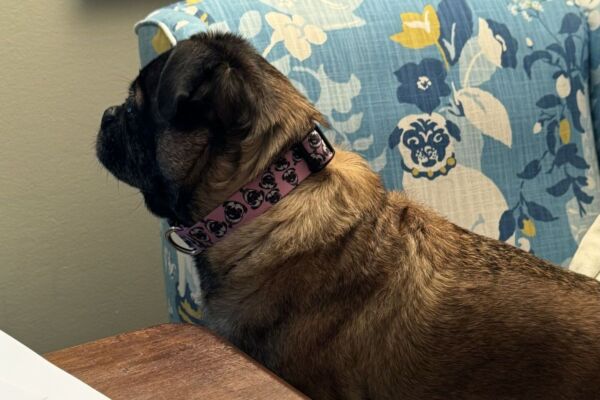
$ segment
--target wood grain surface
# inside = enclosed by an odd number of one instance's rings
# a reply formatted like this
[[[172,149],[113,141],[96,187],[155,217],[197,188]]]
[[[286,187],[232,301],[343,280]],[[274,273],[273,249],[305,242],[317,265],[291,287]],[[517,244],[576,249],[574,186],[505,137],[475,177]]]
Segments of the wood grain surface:
[[[203,328],[185,324],[165,324],[108,338],[46,354],[48,360],[114,400],[163,399],[207,399],[307,399],[286,383],[223,340]]]

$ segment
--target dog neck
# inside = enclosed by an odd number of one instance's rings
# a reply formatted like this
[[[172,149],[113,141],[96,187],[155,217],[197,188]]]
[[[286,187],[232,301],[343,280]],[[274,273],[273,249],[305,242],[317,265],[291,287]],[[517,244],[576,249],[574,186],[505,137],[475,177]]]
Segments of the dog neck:
[[[213,273],[222,274],[239,265],[245,265],[241,274],[245,276],[267,270],[276,271],[288,260],[292,260],[316,251],[334,251],[335,246],[359,224],[375,215],[386,200],[386,193],[379,175],[373,172],[363,158],[354,153],[338,150],[335,157],[325,169],[318,173],[310,176],[284,199],[263,215],[238,229],[227,238],[206,251],[206,261],[211,267]]]
[[[301,142],[294,145],[286,152],[275,160],[266,170],[255,179],[242,187],[204,218],[192,226],[173,226],[167,231],[166,236],[169,242],[178,250],[191,255],[198,255],[222,240],[236,229],[263,214],[293,190],[308,177],[324,169],[334,157],[334,149],[317,126]],[[188,247],[183,247],[174,239],[173,234],[177,235]]]

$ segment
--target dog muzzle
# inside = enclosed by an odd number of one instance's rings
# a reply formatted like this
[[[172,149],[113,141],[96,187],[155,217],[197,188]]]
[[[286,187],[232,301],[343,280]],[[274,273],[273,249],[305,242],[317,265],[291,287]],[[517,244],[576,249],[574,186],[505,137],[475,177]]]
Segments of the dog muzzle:
[[[224,238],[238,227],[246,224],[261,215],[296,188],[303,180],[325,168],[334,157],[335,151],[321,130],[317,126],[301,142],[294,145],[271,164],[268,169],[253,181],[245,185],[199,222],[190,227],[178,226],[173,226],[165,232],[166,239],[178,250],[189,255],[198,255]],[[175,239],[174,234],[180,239]]]

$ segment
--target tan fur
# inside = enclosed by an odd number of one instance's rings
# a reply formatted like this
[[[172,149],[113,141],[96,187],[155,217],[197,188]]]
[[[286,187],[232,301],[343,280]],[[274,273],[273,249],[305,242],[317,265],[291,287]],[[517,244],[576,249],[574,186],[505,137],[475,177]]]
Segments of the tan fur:
[[[325,171],[309,179],[277,206],[208,251],[208,260],[223,284],[206,308],[210,325],[314,398],[493,399],[505,398],[542,399],[598,398],[600,387],[594,378],[600,366],[600,288],[594,281],[561,270],[505,244],[464,231],[397,193],[385,193],[380,181],[361,158],[352,153],[338,152],[335,160]],[[260,347],[244,336],[263,330],[268,332]]]
[[[600,368],[600,288],[596,282],[562,270],[506,244],[469,233],[398,193],[386,193],[379,178],[357,154],[339,151],[330,166],[303,183],[295,191],[261,217],[241,228],[207,252],[208,266],[221,286],[206,299],[206,315],[210,326],[315,399],[448,399],[549,399],[600,398],[600,383],[595,377]],[[196,219],[266,167],[267,161],[308,132],[307,120],[323,120],[305,100],[284,80],[270,82],[282,95],[281,107],[271,108],[271,119],[252,133],[242,144],[238,163],[216,163],[209,167],[199,191]],[[206,201],[214,187],[221,189],[212,201]]]
[[[236,230],[196,260],[204,291],[205,323],[314,399],[600,399],[600,283],[561,269],[509,245],[468,232],[399,193],[386,192],[378,176],[359,155],[339,150],[329,167],[309,178],[263,215]],[[276,156],[307,135],[314,122],[324,123],[324,119],[286,78],[234,35],[202,34],[185,44],[188,58],[210,54],[210,58],[192,60],[201,66],[218,56],[227,61],[214,67],[213,81],[200,83],[200,91],[218,87],[237,87],[240,76],[244,77],[243,93],[253,93],[251,125],[226,132],[209,132],[209,128],[181,132],[171,127],[157,133],[157,163],[171,194],[184,188],[191,191],[191,199],[181,211],[172,205],[155,208],[197,222],[247,182],[258,176]],[[117,162],[116,175],[135,183],[141,180],[139,171],[124,172]],[[155,64],[145,77],[150,92],[163,65]],[[208,136],[218,136],[224,147],[215,149]],[[105,142],[99,141],[99,155],[104,155]],[[153,201],[154,190],[147,190],[146,197]],[[236,100],[236,93],[226,94]]]

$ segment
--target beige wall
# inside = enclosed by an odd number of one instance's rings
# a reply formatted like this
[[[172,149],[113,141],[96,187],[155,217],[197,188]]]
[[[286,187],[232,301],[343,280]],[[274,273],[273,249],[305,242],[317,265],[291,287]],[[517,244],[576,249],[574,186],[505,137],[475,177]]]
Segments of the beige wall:
[[[42,1],[21,0],[3,2],[0,30],[0,204],[0,328],[40,353],[144,326],[159,323],[167,319],[163,285],[157,220],[146,211],[138,194],[106,173],[95,159],[94,142],[102,111],[108,106],[119,102],[124,98],[128,82],[138,71],[137,44],[132,29],[132,23],[166,1],[147,2],[63,0]]]

